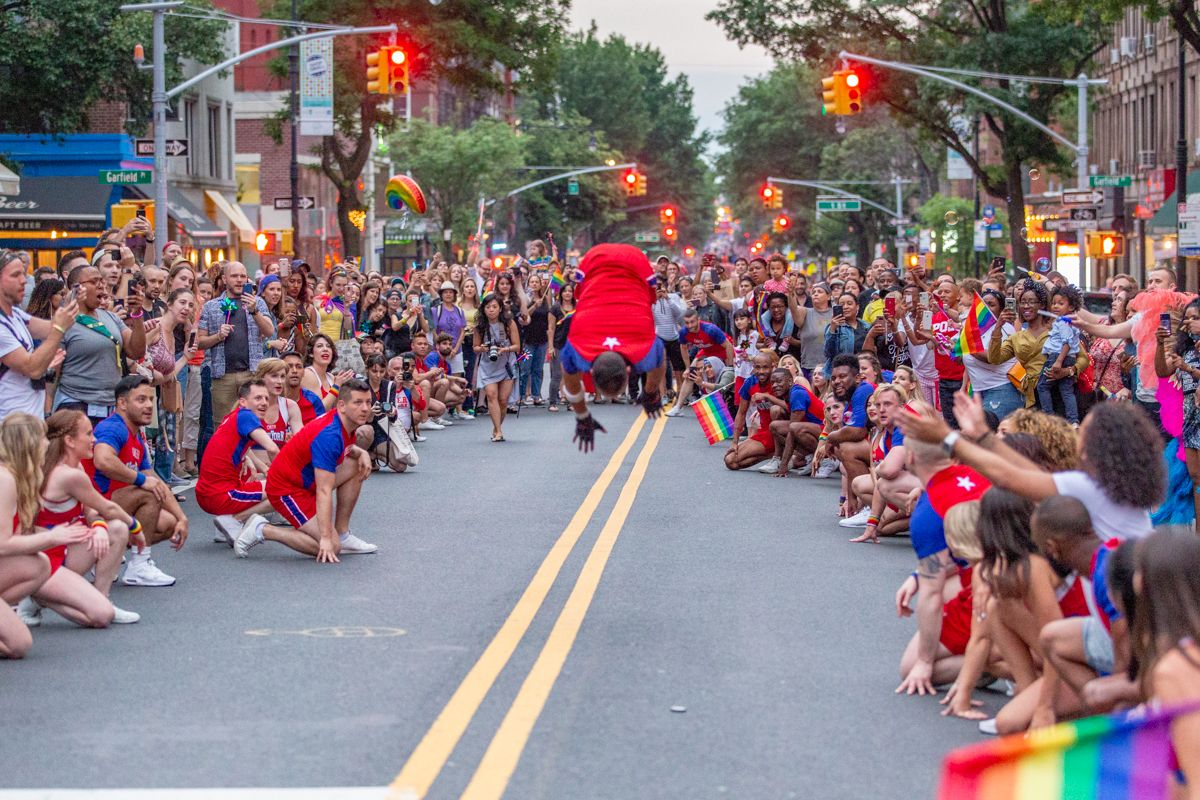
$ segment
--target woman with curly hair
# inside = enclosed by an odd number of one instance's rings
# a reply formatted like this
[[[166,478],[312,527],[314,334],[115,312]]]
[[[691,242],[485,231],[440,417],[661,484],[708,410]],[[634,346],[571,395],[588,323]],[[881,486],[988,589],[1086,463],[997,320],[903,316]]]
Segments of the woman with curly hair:
[[[1093,408],[1079,429],[1079,470],[1048,473],[1004,444],[1002,440],[989,432],[980,399],[961,391],[955,395],[954,413],[961,430],[953,433],[943,419],[931,411],[899,415],[905,437],[940,445],[960,462],[977,470],[995,485],[1037,502],[1058,494],[1077,498],[1087,509],[1102,540],[1144,537],[1153,531],[1149,510],[1161,502],[1166,492],[1166,472],[1161,456],[1161,440],[1155,427],[1142,410],[1130,404],[1104,403]]]
[[[1048,361],[1044,349],[1051,332],[1051,318],[1043,314],[1049,307],[1049,295],[1044,285],[1032,280],[1019,282],[1014,292],[1017,302],[1017,311],[1003,310],[1000,315],[1000,322],[1004,329],[1014,325],[1015,333],[1005,337],[993,335],[988,343],[987,362],[997,366],[1015,357],[1024,371],[1020,381],[1027,408],[1037,406],[1037,384]],[[1077,376],[1087,365],[1086,352],[1076,345],[1077,358],[1067,358],[1059,368],[1047,369],[1046,377],[1051,380]],[[1019,316],[1023,328],[1015,324]]]
[[[1064,471],[1076,469],[1078,462],[1078,431],[1062,418],[1031,409],[1020,409],[1000,422],[999,433],[1003,436],[1018,433],[1030,434],[1040,442],[1045,454],[1045,460],[1052,471]]]

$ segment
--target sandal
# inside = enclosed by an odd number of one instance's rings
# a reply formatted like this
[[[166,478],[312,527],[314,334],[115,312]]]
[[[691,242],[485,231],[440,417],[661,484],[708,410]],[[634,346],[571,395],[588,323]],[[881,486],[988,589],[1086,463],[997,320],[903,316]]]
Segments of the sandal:
[[[548,412],[557,412],[559,411],[559,407],[555,404],[551,404],[548,408]]]
[[[496,433],[491,436],[491,442],[495,443],[498,442],[502,442],[506,441],[502,434],[497,435]]]
[[[518,414],[520,411],[520,407],[514,404],[507,407],[507,414]]]

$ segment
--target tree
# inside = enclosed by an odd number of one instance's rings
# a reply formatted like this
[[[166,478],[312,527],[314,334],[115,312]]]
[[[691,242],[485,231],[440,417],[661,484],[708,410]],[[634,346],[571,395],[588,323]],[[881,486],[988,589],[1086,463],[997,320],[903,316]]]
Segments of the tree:
[[[410,57],[410,74],[416,79],[437,85],[442,82],[459,92],[458,123],[470,123],[475,101],[490,92],[504,91],[504,76],[495,66],[519,71],[526,80],[541,81],[552,71],[554,48],[564,29],[568,0],[559,0],[530,4],[515,0],[463,0],[434,4],[424,0],[299,0],[299,17],[316,22],[366,26],[395,21],[400,27],[398,38]],[[383,43],[385,38],[343,37],[335,48],[334,136],[323,137],[320,149],[321,171],[338,188],[338,221],[348,255],[358,255],[361,245],[358,232],[349,218],[351,212],[366,207],[357,184],[369,156],[370,131],[377,127],[387,134],[395,128],[397,118],[390,103],[381,104],[382,98],[366,94],[365,53]],[[285,19],[290,14],[291,0],[271,0],[263,14]],[[273,68],[286,72],[286,59],[276,59]]]
[[[445,126],[436,126],[422,120],[414,120],[410,129],[393,134],[390,145],[393,156],[412,171],[413,176],[425,193],[433,215],[437,217],[443,229],[451,229],[462,244],[476,230],[479,198],[483,195],[493,198],[512,188],[516,169],[522,164],[521,144],[512,128],[503,122],[483,117],[468,128],[458,130]]]
[[[152,14],[119,12],[120,0],[9,0],[0,4],[0,104],[0,132],[9,133],[64,135],[88,131],[88,111],[100,100],[128,102],[133,132],[143,131],[149,118],[151,75],[138,69],[132,60],[134,44],[143,44],[150,59]],[[222,35],[224,22],[169,15],[165,18],[167,85],[174,85],[182,80],[182,60],[188,58],[211,64],[224,59]],[[192,7],[207,5],[199,0]]]
[[[933,241],[937,243],[934,259],[935,269],[950,271],[959,276],[979,275],[974,266],[973,201],[937,194],[917,210],[916,217],[924,227],[932,230]],[[994,239],[989,236],[986,241],[986,249],[980,256],[981,266],[985,267],[993,255],[1002,255],[1004,247],[1008,243],[1009,221],[1002,209],[998,208],[996,221],[1002,225],[1005,236]]]
[[[783,57],[802,58],[833,70],[842,49],[902,62],[1017,75],[1075,77],[1107,43],[1107,29],[1097,9],[1083,7],[1073,18],[1066,18],[1050,4],[1021,0],[995,0],[984,5],[973,0],[939,0],[917,7],[903,0],[858,3],[847,0],[723,0],[711,15],[737,43],[757,42]],[[877,68],[865,72],[865,103],[889,106],[899,123],[916,128],[960,153],[976,174],[983,191],[1003,200],[1012,219],[1024,218],[1023,162],[1040,163],[1065,174],[1071,162],[1047,135],[996,107],[939,82]],[[1045,123],[1067,87],[1055,84],[1014,82],[1004,78],[983,80],[986,90]],[[1002,163],[991,167],[975,161],[964,123],[976,114],[1001,146]],[[1013,255],[1019,266],[1028,266],[1028,251],[1018,246]],[[819,84],[812,87],[811,102],[818,102]]]

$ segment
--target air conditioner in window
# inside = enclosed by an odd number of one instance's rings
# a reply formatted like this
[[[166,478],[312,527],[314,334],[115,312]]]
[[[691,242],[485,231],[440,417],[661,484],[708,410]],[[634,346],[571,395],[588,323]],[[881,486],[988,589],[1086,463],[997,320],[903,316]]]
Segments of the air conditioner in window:
[[[1138,169],[1151,169],[1157,166],[1156,159],[1156,152],[1151,150],[1138,151]]]
[[[1156,35],[1153,33],[1145,33],[1143,36],[1143,50],[1146,52],[1153,52],[1156,44]]]
[[[1109,164],[1109,174],[1119,174],[1120,170],[1119,168],[1120,164],[1119,159],[1110,159]]]
[[[1133,37],[1121,37],[1119,44],[1121,57],[1132,58],[1136,55],[1136,39]]]
[[[1120,52],[1118,48],[1114,47],[1110,49],[1110,64],[1115,65],[1119,63],[1120,59]]]

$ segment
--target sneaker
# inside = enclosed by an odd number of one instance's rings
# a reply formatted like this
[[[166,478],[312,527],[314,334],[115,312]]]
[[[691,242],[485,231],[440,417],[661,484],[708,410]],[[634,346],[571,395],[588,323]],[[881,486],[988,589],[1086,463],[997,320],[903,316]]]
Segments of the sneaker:
[[[111,624],[132,624],[137,623],[140,619],[140,614],[130,611],[122,609],[114,605],[114,616]]]
[[[248,518],[233,543],[235,554],[240,558],[246,558],[250,549],[263,541],[262,532],[262,527],[267,524],[266,518],[259,514],[255,514]]]
[[[273,510],[268,512],[264,515],[268,523],[277,526],[290,526],[290,523],[278,512]]]
[[[800,471],[810,471],[812,466],[813,457],[811,454],[806,456]]]
[[[420,424],[423,430],[443,430],[445,427],[434,419],[430,419]]]
[[[427,437],[419,434],[415,434],[415,435],[411,437],[413,441],[418,443],[427,441]]]
[[[760,473],[769,474],[778,472],[781,461],[779,457],[771,457],[756,468]]]
[[[523,405],[530,406],[534,405],[534,401],[532,397],[526,397],[523,402]]]
[[[870,507],[863,507],[860,511],[853,515],[839,521],[839,526],[848,528],[859,527],[866,527],[870,513]]]
[[[122,584],[133,586],[139,586],[160,587],[173,585],[177,580],[173,577],[168,575],[160,570],[152,559],[148,558],[142,560],[131,560],[128,564],[121,579]]]
[[[42,607],[31,597],[24,597],[15,608],[18,617],[26,626],[31,628],[40,626],[42,619]]]
[[[219,537],[215,537],[214,541],[227,543],[229,546],[233,546],[236,538],[243,526],[231,515],[221,515],[214,518],[214,525],[220,535]]]
[[[436,422],[444,428],[452,426],[454,423],[444,416],[437,418]]]
[[[998,735],[996,720],[993,718],[980,721],[978,724],[979,731],[984,734],[993,736]]]
[[[815,475],[816,478],[830,478],[839,475],[840,464],[836,459],[830,458],[825,458],[820,464]]]
[[[346,533],[341,539],[341,548],[340,552],[343,554],[366,554],[378,552],[378,546],[364,541],[350,533]]]
[[[684,415],[684,409],[676,407],[678,408],[673,408],[665,413],[665,416],[670,417],[678,417]]]

